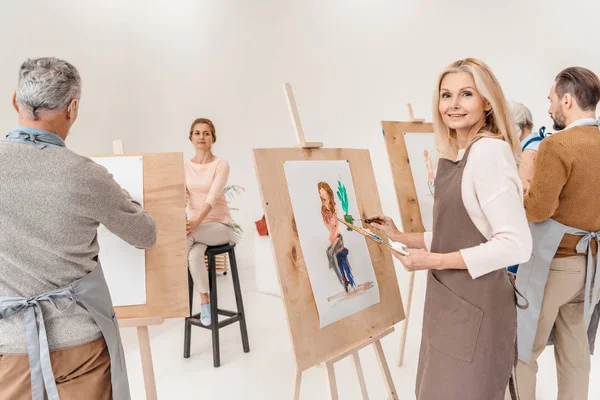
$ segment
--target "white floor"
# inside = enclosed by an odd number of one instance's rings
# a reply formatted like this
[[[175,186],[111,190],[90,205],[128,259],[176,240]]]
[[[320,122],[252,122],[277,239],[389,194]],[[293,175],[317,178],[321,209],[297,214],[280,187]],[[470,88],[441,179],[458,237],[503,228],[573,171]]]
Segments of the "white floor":
[[[294,361],[282,303],[280,298],[247,290],[244,294],[251,350],[248,354],[243,354],[238,323],[221,330],[221,368],[213,368],[210,331],[200,328],[192,328],[192,339],[191,358],[183,360],[183,320],[169,320],[163,325],[150,328],[150,332],[158,395],[160,399],[236,399],[240,398],[259,399],[291,399],[294,380]],[[414,399],[414,385],[419,348],[424,289],[424,275],[420,274],[417,279],[404,367],[397,367],[400,331],[403,323],[396,326],[396,331],[382,341],[398,394],[400,399]],[[135,328],[126,328],[121,330],[125,348],[133,399],[146,399]],[[368,347],[360,352],[370,399],[386,399],[386,392],[382,377],[372,348]],[[540,360],[540,366],[538,390],[538,400],[556,400],[556,379],[552,348],[548,348]],[[325,368],[316,367],[304,372],[300,398],[313,400],[328,399]],[[340,398],[345,400],[362,399],[352,362],[347,359],[336,364],[336,373]],[[234,310],[234,303],[230,276],[219,276],[220,306]],[[600,355],[592,357],[592,374],[589,399],[600,399]],[[403,280],[404,271],[398,271]]]

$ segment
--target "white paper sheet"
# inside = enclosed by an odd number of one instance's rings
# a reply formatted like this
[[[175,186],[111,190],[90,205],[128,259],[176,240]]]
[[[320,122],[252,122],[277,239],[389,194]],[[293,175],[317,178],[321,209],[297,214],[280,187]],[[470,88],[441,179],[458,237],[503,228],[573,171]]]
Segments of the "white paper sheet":
[[[376,278],[365,237],[356,232],[348,231],[346,226],[340,221],[336,230],[334,226],[327,227],[322,216],[322,202],[318,186],[319,182],[326,182],[332,191],[337,216],[343,219],[345,214],[341,202],[337,196],[338,180],[346,187],[348,202],[348,214],[355,218],[359,217],[355,193],[349,166],[347,161],[295,161],[283,163],[301,247],[320,319],[320,326],[323,327],[379,303],[380,299]],[[344,259],[342,250],[340,263],[335,255],[333,264],[329,262],[328,251],[331,244],[330,237],[337,237],[336,232],[341,234],[342,241],[334,240],[340,247],[348,250],[347,259],[350,269],[350,274],[343,267]],[[355,284],[344,285],[344,276],[348,282],[351,275]],[[340,271],[341,279],[337,274],[335,268]],[[355,225],[362,225],[359,220]]]
[[[105,227],[101,225],[98,230],[98,239],[100,247],[99,256],[111,295],[114,306],[146,305],[145,250],[135,248],[113,234]],[[133,199],[144,205],[143,190],[143,164],[142,157],[136,156],[126,156],[122,157],[107,157],[91,158],[97,163],[105,167],[112,174],[115,181],[128,191]]]
[[[434,133],[404,133],[405,142],[408,153],[412,175],[414,181],[421,214],[425,230],[432,231],[433,219],[434,185],[434,180],[437,167],[438,155],[434,145]]]

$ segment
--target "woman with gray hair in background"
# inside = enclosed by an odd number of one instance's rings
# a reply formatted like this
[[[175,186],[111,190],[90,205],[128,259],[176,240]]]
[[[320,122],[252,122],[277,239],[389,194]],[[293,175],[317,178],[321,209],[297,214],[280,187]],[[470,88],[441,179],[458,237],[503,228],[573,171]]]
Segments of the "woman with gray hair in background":
[[[130,396],[124,356],[117,323],[108,288],[100,265],[97,231],[100,224],[131,245],[140,248],[153,248],[157,238],[157,228],[154,219],[120,187],[105,168],[67,149],[65,141],[77,117],[81,92],[81,78],[75,67],[67,62],[53,57],[25,61],[20,68],[17,90],[13,95],[13,106],[18,114],[19,126],[8,133],[0,145],[0,289],[0,400],[49,399],[129,400]]]
[[[545,136],[545,127],[541,127],[539,132],[532,132],[534,126],[531,111],[521,103],[514,101],[509,101],[508,104],[512,119],[516,126],[518,135],[521,141],[522,151],[519,162],[519,174],[523,184],[524,193],[526,194],[530,186],[534,171],[534,165],[537,151],[541,141]]]

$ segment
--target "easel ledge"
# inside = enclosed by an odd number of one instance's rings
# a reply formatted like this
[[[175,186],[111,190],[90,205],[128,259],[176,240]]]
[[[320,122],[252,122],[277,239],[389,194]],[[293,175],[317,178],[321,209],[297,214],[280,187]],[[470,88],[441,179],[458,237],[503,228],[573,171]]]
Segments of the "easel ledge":
[[[384,380],[388,394],[388,400],[397,400],[398,398],[391,374],[389,368],[380,340],[384,337],[394,332],[394,326],[391,327],[346,351],[339,354],[324,362],[327,372],[330,400],[339,400],[339,397],[335,375],[334,364],[339,361],[349,356],[352,356],[360,386],[363,400],[368,400],[369,398],[361,362],[358,351],[370,345],[373,345]],[[296,147],[307,149],[324,147],[322,142],[306,142],[292,88],[289,83],[285,83],[283,87],[296,134],[298,142]],[[302,375],[304,370],[297,370],[295,379],[294,390],[294,400],[299,400],[300,396]],[[350,227],[345,221],[341,220],[346,226]],[[378,241],[373,237],[369,237],[373,240]]]

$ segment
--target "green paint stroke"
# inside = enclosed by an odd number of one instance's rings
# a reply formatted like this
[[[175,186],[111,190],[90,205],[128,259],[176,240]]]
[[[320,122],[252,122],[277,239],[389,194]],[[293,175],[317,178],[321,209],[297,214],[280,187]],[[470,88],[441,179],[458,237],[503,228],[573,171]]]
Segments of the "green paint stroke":
[[[351,225],[355,224],[353,218],[349,213],[349,204],[348,199],[347,190],[345,186],[340,179],[337,180],[338,186],[336,194],[342,206],[342,210],[344,211],[344,220]],[[348,232],[352,230],[351,228],[347,228]]]

